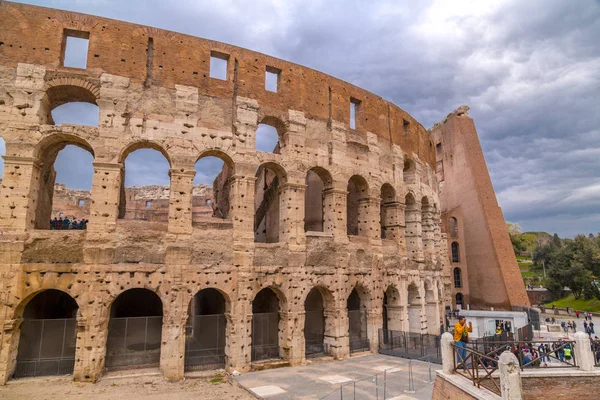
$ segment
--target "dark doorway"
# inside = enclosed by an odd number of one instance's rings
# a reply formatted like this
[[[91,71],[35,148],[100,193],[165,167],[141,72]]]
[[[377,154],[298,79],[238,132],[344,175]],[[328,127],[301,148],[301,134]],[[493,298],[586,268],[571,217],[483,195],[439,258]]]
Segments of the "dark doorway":
[[[216,289],[209,288],[201,291],[196,294],[192,300],[189,307],[189,316],[186,329],[185,370],[202,370],[224,368],[225,363],[226,326],[227,322],[225,317],[226,305],[226,301],[222,294]]]
[[[278,297],[273,290],[269,288],[265,288],[258,293],[253,301],[252,306],[253,317],[252,318],[252,340],[251,357],[252,361],[259,361],[280,358],[279,337],[280,310]]]
[[[367,335],[367,316],[362,306],[360,297],[355,287],[351,293],[347,300],[347,304],[349,328],[350,349],[350,353],[352,353],[369,350],[369,343]]]
[[[327,354],[327,350],[324,343],[325,331],[325,321],[323,297],[318,288],[313,288],[309,293],[305,301],[305,323],[304,327],[305,343],[305,354],[306,358],[314,357]]]
[[[120,294],[114,301],[111,307],[107,341],[106,368],[111,369],[149,367],[159,366],[162,329],[162,318],[163,314],[161,298],[150,290],[137,288],[128,290]]]
[[[75,355],[77,330],[76,317],[78,306],[74,299],[64,292],[57,290],[47,290],[36,295],[26,306],[23,313],[23,322],[20,327],[20,334],[15,373],[14,378],[54,375],[73,374]]]

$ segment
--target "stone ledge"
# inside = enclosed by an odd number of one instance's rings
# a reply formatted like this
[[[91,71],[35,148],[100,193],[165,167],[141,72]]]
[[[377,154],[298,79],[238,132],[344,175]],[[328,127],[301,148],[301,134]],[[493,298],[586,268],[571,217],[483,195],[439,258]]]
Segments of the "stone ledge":
[[[455,374],[448,374],[438,369],[436,372],[438,378],[444,379],[446,381],[463,391],[469,395],[481,400],[501,400],[501,397],[489,391],[484,389],[480,389],[474,386],[471,381],[459,375]]]

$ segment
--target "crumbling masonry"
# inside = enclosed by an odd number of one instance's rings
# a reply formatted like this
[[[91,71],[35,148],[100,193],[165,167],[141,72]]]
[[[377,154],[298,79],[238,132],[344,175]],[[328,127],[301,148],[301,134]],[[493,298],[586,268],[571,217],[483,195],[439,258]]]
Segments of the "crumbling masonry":
[[[441,226],[435,144],[427,131],[405,111],[371,93],[317,71],[234,46],[152,28],[87,15],[0,1],[0,134],[6,142],[5,169],[0,191],[0,384],[12,377],[72,372],[76,381],[95,381],[105,369],[157,364],[166,378],[182,379],[185,370],[217,366],[244,371],[276,363],[296,365],[315,353],[344,358],[355,350],[377,350],[380,328],[438,335],[445,307],[452,305],[449,252]],[[55,180],[53,164],[58,152],[70,143],[92,153],[94,172],[87,231],[48,230]],[[124,160],[131,151],[143,148],[159,150],[170,163],[170,189],[165,222],[125,219]],[[225,161],[215,186],[215,217],[194,222],[192,198],[195,161],[211,155]],[[67,102],[87,102],[99,106],[99,126],[54,125],[51,110]],[[89,38],[86,69],[64,67],[66,37]],[[280,140],[273,154],[255,150],[255,134],[260,123],[276,127]],[[226,61],[226,79],[211,78],[210,56]],[[265,90],[265,72],[277,74],[277,91]],[[62,348],[50,350],[44,338],[50,335]]]

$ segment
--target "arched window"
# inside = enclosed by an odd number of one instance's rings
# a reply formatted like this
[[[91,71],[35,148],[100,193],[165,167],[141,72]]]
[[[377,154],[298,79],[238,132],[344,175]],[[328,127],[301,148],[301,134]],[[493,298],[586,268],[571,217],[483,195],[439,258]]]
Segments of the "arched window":
[[[463,306],[463,294],[461,293],[457,293],[455,297],[456,300],[456,304],[457,308],[461,309]]]
[[[461,269],[457,267],[458,268],[454,268],[453,272],[454,276],[454,287],[457,288],[462,288],[462,282]]]
[[[279,240],[279,228],[280,196],[279,189],[285,178],[285,172],[280,166],[273,163],[268,163],[260,166],[257,171],[256,175],[257,179],[255,185],[255,207],[254,222],[255,242],[268,243],[277,243]]]
[[[217,154],[214,156],[210,155],[202,157],[195,163],[195,172],[192,202],[192,212],[193,222],[197,223],[207,219],[214,218],[226,219],[229,217],[230,205],[230,186],[229,179],[233,174],[233,164],[229,158],[224,155]]]
[[[257,361],[281,358],[279,338],[282,333],[280,327],[280,301],[276,293],[270,288],[264,288],[257,294],[252,303],[252,328],[251,361]]]
[[[459,244],[456,242],[452,242],[451,246],[452,256],[452,262],[460,262],[459,251]]]
[[[360,201],[368,196],[368,185],[365,179],[358,175],[353,175],[348,182],[347,191],[347,235],[353,235],[366,236],[368,233],[366,227],[366,223],[368,223],[365,216],[365,208],[360,206]]]
[[[277,118],[273,117],[265,117],[258,125],[256,132],[255,145],[256,150],[264,152],[279,154],[283,145],[281,138],[285,129],[285,126],[283,122]]]
[[[455,217],[451,217],[449,221],[449,225],[450,233],[451,237],[456,238],[458,237],[458,229],[457,220]]]
[[[414,161],[409,159],[406,159],[404,163],[403,170],[403,178],[405,183],[408,184],[412,184],[416,182],[416,167]]]
[[[122,184],[119,211],[119,219],[136,220],[167,223],[169,213],[170,179],[169,173],[170,163],[164,151],[157,146],[150,143],[140,143],[127,150],[123,156],[124,160],[124,178]]]
[[[73,85],[59,85],[49,87],[46,93],[47,99],[46,119],[48,124],[55,125],[70,124],[92,126],[98,126],[99,118],[99,108],[96,103],[96,92],[87,89],[83,87],[86,83],[81,82],[82,86]]]
[[[316,166],[308,171],[306,177],[305,204],[305,209],[304,228],[306,232],[310,231],[317,232],[326,232],[331,233],[332,227],[331,221],[326,225],[326,219],[331,220],[331,217],[327,218],[326,215],[328,209],[331,210],[332,206],[326,207],[325,190],[330,188],[332,182],[331,175],[325,170]]]
[[[86,142],[76,137],[70,137],[66,139],[52,136],[48,138],[46,143],[40,147],[38,158],[42,163],[36,208],[35,229],[72,230],[86,229],[90,210],[90,194],[94,170],[92,163],[94,159],[93,149]],[[82,207],[79,203],[80,199],[84,200]]]

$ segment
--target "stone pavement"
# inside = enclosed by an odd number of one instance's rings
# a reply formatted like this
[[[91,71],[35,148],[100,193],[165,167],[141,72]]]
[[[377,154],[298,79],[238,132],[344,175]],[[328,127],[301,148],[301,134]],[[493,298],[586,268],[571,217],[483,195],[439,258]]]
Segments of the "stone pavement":
[[[414,393],[405,393],[409,388],[409,359],[376,354],[361,356],[357,356],[341,361],[314,362],[306,366],[281,368],[243,374],[235,378],[239,384],[260,398],[271,400],[308,400],[367,399],[420,400],[431,399],[434,384],[429,384],[429,370],[427,361],[412,361]],[[441,369],[441,365],[431,364],[431,377],[435,380],[435,369]],[[343,394],[339,392],[342,384]],[[384,369],[386,372],[384,385]]]

